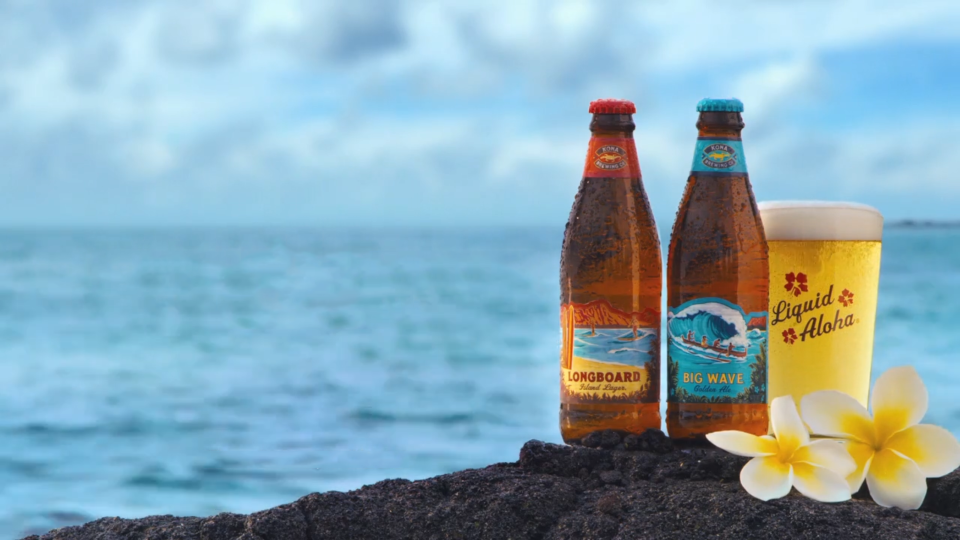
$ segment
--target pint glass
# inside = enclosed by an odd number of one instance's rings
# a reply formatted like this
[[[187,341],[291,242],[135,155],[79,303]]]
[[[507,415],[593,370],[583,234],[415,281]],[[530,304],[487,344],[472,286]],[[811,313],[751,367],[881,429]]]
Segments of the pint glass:
[[[770,292],[769,323],[769,399],[790,394],[798,404],[803,396],[811,392],[830,389],[845,392],[867,406],[870,381],[881,255],[883,217],[875,208],[859,204],[810,201],[760,202],[759,208],[769,248]]]

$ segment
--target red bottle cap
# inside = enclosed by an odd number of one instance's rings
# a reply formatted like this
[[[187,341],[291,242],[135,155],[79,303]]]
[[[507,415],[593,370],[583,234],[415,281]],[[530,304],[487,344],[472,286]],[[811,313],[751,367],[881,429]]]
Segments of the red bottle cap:
[[[636,108],[634,103],[628,100],[614,99],[598,99],[590,103],[589,112],[593,114],[632,114],[636,113]]]

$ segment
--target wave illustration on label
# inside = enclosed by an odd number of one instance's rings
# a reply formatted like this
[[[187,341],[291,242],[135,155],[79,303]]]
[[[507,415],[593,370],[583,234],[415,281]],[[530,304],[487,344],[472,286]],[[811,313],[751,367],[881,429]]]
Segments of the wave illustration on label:
[[[668,401],[679,403],[765,403],[767,394],[767,312],[746,313],[738,306],[720,298],[700,298],[669,309],[667,326],[668,332]]]
[[[601,299],[584,304],[570,303],[561,307],[562,342],[561,353],[561,403],[657,403],[658,397],[660,334],[659,326],[660,313],[652,309],[629,313],[614,308],[608,301]]]

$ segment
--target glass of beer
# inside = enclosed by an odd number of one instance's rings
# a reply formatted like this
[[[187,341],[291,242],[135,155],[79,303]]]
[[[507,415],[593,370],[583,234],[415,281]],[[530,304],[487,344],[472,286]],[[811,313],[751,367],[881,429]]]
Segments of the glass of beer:
[[[862,204],[812,201],[759,202],[759,208],[769,248],[770,301],[769,314],[769,363],[768,400],[790,394],[799,405],[801,397],[811,392],[830,389],[845,392],[867,406],[870,381],[881,257],[883,218],[879,210]]]

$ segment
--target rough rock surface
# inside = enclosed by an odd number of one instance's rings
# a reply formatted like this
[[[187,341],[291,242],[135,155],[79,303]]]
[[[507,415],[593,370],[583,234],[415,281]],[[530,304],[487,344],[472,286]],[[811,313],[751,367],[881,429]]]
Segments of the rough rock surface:
[[[824,505],[794,494],[766,503],[747,496],[737,481],[745,460],[711,448],[675,447],[658,431],[651,431],[638,438],[606,433],[584,441],[599,448],[561,446],[532,440],[522,447],[518,463],[496,464],[480,470],[468,470],[421,481],[387,480],[350,492],[313,493],[295,502],[246,516],[226,513],[207,518],[162,516],[134,519],[104,518],[81,526],[61,528],[26,540],[230,540],[425,539],[707,539],[955,539],[960,538],[960,473],[932,481],[923,510],[910,512],[879,507],[862,494],[850,502]]]

